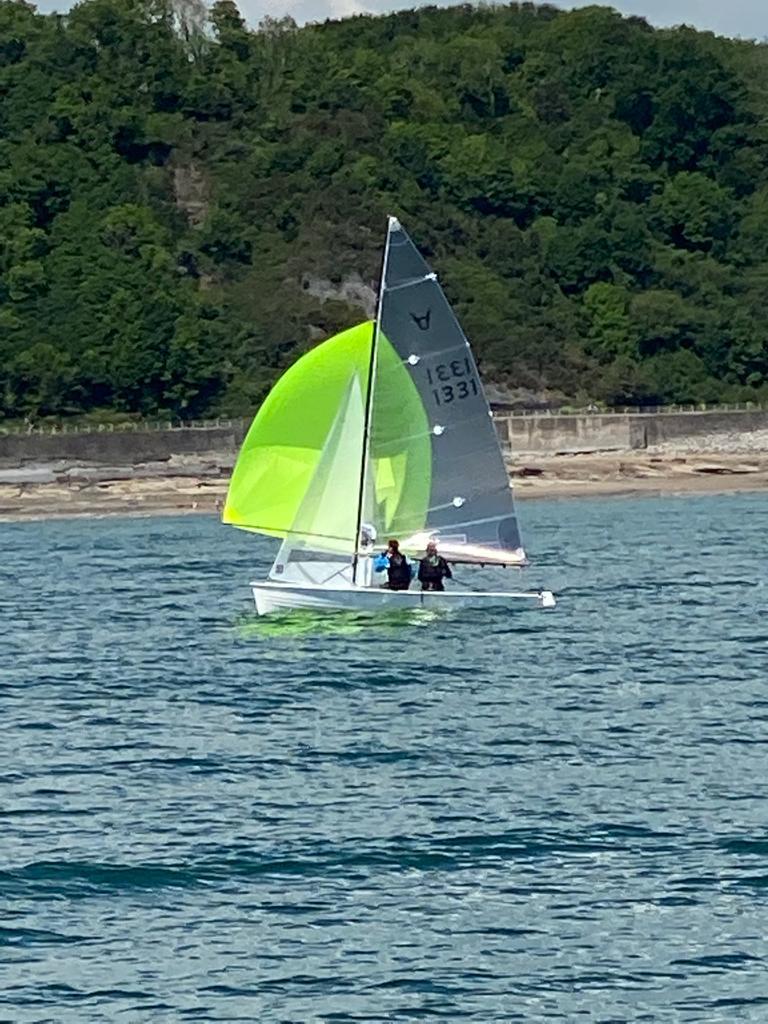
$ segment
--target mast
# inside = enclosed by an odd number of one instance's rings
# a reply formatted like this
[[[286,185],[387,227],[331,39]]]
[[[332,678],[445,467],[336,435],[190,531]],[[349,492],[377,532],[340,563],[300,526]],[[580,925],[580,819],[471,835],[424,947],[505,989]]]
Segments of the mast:
[[[391,233],[393,227],[398,223],[396,217],[388,216],[387,232],[381,268],[375,318],[373,326],[367,381],[367,388],[364,417],[364,428],[355,536],[355,547],[352,572],[353,586],[357,583],[360,538],[364,509],[366,473],[370,446],[370,439],[377,346],[381,325],[382,309]]]

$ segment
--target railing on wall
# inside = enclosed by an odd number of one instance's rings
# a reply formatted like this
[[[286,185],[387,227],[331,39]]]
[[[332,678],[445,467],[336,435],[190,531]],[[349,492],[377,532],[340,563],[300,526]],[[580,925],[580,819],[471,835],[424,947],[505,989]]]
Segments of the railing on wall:
[[[29,435],[87,434],[102,433],[125,433],[149,431],[200,431],[220,429],[244,429],[249,423],[250,419],[226,418],[185,421],[149,420],[118,423],[82,424],[70,424],[65,421],[57,424],[26,422],[16,422],[5,425],[0,421],[0,434]],[[512,417],[519,418],[566,416],[588,416],[684,414],[700,413],[747,412],[763,411],[768,409],[768,403],[697,404],[635,407],[625,406],[602,408],[593,405],[584,407],[563,406],[546,409],[521,409],[496,402],[491,404],[494,416],[501,419]]]
[[[507,417],[542,417],[576,415],[582,416],[587,415],[603,416],[618,415],[648,415],[763,411],[768,409],[768,403],[744,402],[746,403],[710,404],[703,403],[655,406],[618,406],[602,408],[594,405],[582,407],[562,406],[545,409],[519,409],[500,403],[490,403],[495,415]]]
[[[121,423],[79,424],[70,424],[66,422],[55,424],[16,423],[7,425],[0,424],[0,434],[43,435],[115,433],[127,433],[153,431],[185,431],[241,428],[251,420],[218,418],[209,420],[179,421],[162,421],[158,420],[132,421]]]

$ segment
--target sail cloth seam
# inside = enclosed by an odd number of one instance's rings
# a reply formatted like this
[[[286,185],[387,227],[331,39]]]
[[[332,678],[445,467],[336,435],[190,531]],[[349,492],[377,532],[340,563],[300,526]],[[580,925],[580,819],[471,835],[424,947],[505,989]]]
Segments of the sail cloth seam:
[[[456,520],[445,526],[423,526],[411,527],[406,523],[402,524],[402,533],[406,535],[429,535],[433,534],[439,537],[441,531],[450,532],[454,532],[470,526],[479,525],[492,522],[497,522],[508,517],[502,516],[493,516],[461,521]],[[448,506],[437,506],[429,511],[439,510],[439,508]],[[467,500],[468,505],[471,499]]]
[[[388,443],[394,443],[434,437],[434,424],[428,431],[415,434],[401,435],[387,435],[387,439]],[[485,413],[470,416],[455,421],[447,426],[440,424],[436,424],[442,427],[439,436],[444,436],[446,431],[450,432],[461,426],[476,420],[480,421],[485,419]]]
[[[336,535],[283,528],[278,530],[273,527],[266,527],[261,525],[245,523],[231,523],[235,528],[244,529],[251,531],[262,532],[269,536],[277,536],[279,537],[291,535],[303,537],[330,540],[353,544],[356,539],[352,536],[340,536]]]
[[[491,516],[482,518],[463,521],[455,521],[443,529],[454,531],[464,527],[476,525],[481,525],[488,522],[496,522],[505,517],[499,516]],[[434,527],[432,532],[439,533],[441,527]],[[421,532],[428,532],[426,529]]]

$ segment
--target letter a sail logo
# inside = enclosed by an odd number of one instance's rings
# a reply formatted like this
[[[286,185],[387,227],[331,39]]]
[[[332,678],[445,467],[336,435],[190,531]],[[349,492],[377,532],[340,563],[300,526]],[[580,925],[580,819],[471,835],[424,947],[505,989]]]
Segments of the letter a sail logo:
[[[428,309],[426,313],[420,316],[412,312],[409,314],[420,331],[426,331],[429,329],[431,316],[431,309]]]

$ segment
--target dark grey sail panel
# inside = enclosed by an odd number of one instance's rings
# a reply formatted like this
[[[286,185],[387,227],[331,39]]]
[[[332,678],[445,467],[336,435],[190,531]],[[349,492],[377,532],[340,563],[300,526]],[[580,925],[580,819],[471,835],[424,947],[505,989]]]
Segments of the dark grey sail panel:
[[[407,367],[420,394],[432,431],[432,489],[426,526],[440,535],[463,539],[464,543],[513,551],[522,547],[508,478],[495,429],[471,348],[436,278],[398,221],[391,219],[380,312],[380,328]]]
[[[401,285],[418,280],[432,273],[430,268],[419,251],[396,219],[390,218],[388,229],[388,244],[384,283],[390,291]]]

